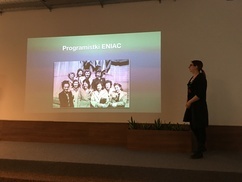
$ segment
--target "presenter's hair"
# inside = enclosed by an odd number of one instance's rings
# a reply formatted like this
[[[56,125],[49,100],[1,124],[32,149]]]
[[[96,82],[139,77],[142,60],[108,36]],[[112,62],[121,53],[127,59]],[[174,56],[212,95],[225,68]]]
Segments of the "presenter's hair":
[[[200,60],[193,60],[192,62],[194,66],[197,66],[199,72],[203,74],[205,75],[203,76],[206,76],[205,71],[203,69],[203,62]]]

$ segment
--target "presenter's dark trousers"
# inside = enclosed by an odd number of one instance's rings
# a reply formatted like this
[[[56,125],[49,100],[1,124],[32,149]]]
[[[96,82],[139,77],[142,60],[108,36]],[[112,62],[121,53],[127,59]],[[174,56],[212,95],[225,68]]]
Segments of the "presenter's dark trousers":
[[[205,145],[206,141],[206,127],[191,127],[191,129],[196,139],[197,144],[197,148],[195,152],[199,153],[203,153],[206,149]]]

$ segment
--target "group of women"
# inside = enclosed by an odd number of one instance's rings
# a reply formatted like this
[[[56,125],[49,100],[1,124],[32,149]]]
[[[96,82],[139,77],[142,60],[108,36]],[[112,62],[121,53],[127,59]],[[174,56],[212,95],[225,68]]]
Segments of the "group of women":
[[[92,107],[95,108],[106,108],[110,107],[114,108],[119,107],[126,107],[128,98],[127,96],[127,92],[123,91],[122,85],[119,83],[114,83],[110,80],[106,80],[103,76],[105,73],[100,70],[95,70],[95,79],[91,78],[91,74],[92,74],[90,70],[86,70],[78,69],[76,75],[73,71],[68,74],[68,80],[64,80],[62,83],[62,90],[59,94],[60,107],[88,108]]]

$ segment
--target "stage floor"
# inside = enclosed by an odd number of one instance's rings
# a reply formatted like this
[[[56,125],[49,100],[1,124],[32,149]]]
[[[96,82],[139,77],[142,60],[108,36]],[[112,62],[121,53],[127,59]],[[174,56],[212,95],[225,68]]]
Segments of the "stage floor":
[[[67,144],[47,143],[21,142],[14,142],[0,141],[0,159],[34,161],[59,162],[90,164],[112,165],[117,166],[143,167],[154,168],[179,169],[192,170],[213,171],[242,173],[242,167],[241,163],[242,159],[242,153],[237,152],[219,151],[207,151],[204,155],[204,159],[190,159],[190,153],[170,153],[147,151],[130,150],[122,147],[82,145]]]

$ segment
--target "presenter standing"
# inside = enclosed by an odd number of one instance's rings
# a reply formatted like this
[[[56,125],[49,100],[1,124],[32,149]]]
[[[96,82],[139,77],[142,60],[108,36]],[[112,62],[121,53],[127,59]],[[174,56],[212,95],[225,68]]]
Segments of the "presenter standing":
[[[203,152],[206,151],[205,142],[206,144],[206,128],[208,125],[208,112],[206,98],[207,82],[206,75],[203,69],[203,65],[202,61],[198,60],[193,60],[189,66],[189,70],[192,74],[193,75],[190,79],[187,85],[188,89],[186,107],[186,109],[183,120],[185,122],[190,122],[191,129],[196,139],[197,143],[197,148],[196,150],[191,157],[193,159],[198,159],[203,158]]]

